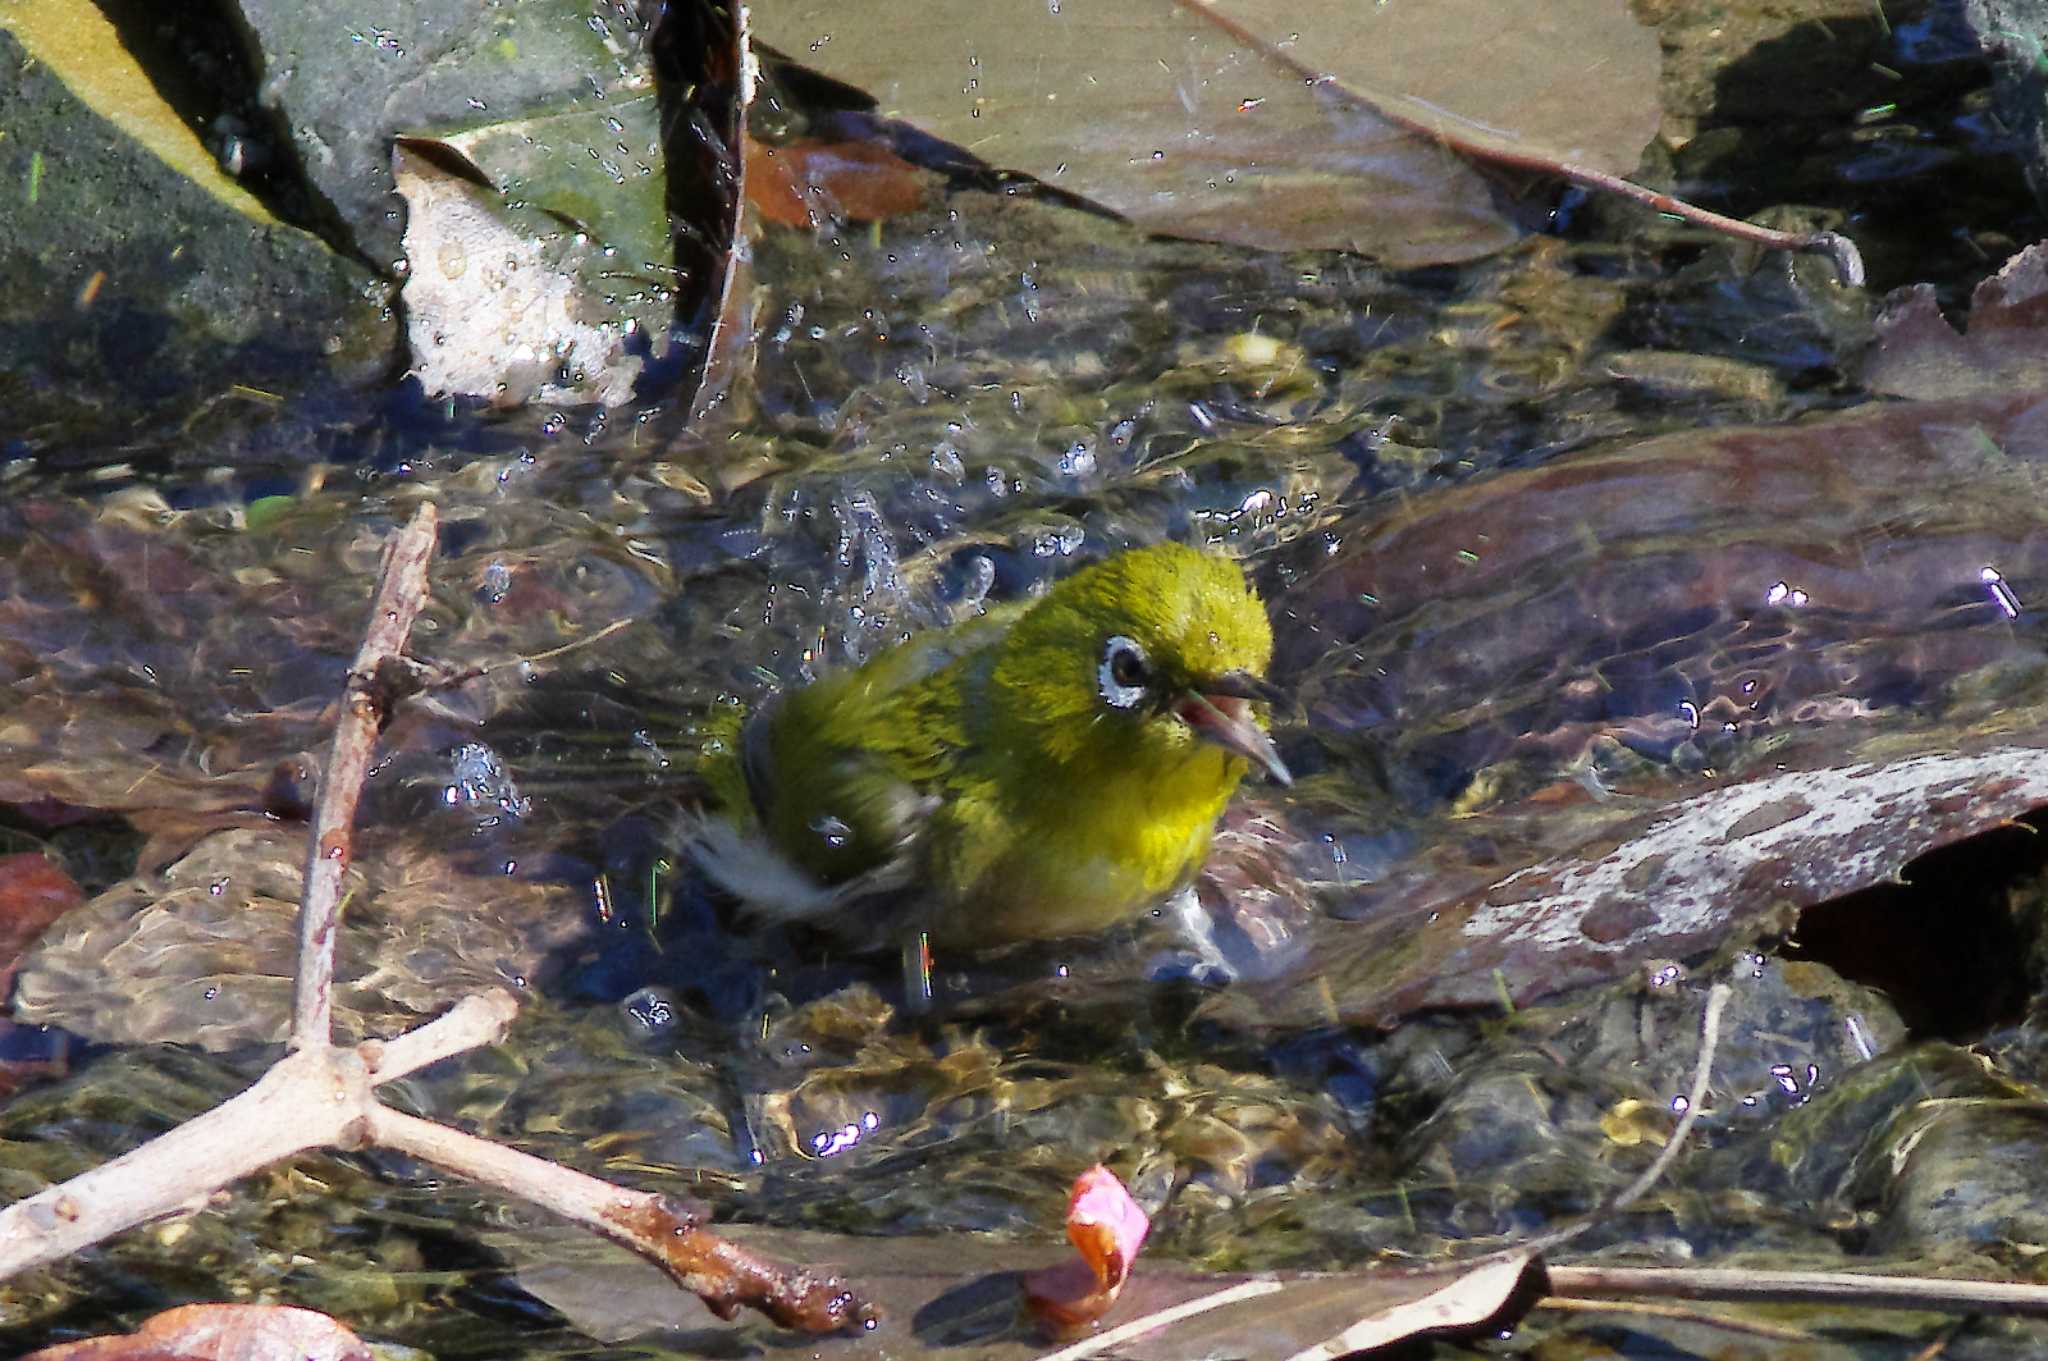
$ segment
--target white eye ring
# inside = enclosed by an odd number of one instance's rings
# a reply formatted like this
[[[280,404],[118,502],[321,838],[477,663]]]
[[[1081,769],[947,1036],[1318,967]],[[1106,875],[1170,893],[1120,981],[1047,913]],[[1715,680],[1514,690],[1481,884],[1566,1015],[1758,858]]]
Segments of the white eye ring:
[[[1106,640],[1102,660],[1098,669],[1099,690],[1104,700],[1113,707],[1120,709],[1133,709],[1147,698],[1150,676],[1146,655],[1138,643],[1125,635],[1113,635]]]

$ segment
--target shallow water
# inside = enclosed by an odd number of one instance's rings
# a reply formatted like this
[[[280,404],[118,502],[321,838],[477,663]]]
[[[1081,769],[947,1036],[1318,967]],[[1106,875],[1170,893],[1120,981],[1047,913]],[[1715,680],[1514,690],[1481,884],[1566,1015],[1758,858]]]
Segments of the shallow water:
[[[246,1080],[283,1010],[306,753],[353,649],[383,533],[428,498],[446,524],[418,654],[486,673],[395,723],[371,790],[340,994],[347,1025],[381,1033],[487,983],[512,982],[530,999],[509,1044],[405,1084],[404,1101],[599,1173],[701,1197],[735,1220],[863,1234],[991,1230],[1048,1240],[1073,1173],[1108,1160],[1156,1214],[1152,1252],[1216,1268],[1346,1266],[1530,1231],[1592,1206],[1650,1156],[1616,1111],[1666,1108],[1691,1064],[1702,981],[1732,973],[1740,984],[1699,1149],[1652,1203],[1590,1244],[1675,1262],[1697,1254],[2016,1268],[2037,1236],[2021,1175],[2037,1136],[1959,1110],[1933,1143],[1905,1128],[1922,1098],[2010,1095],[2033,1070],[2034,1031],[2001,1030],[1991,1073],[1904,1023],[1886,997],[1778,945],[1792,900],[1759,888],[1709,931],[1563,962],[1471,953],[1430,928],[1509,873],[1613,839],[1723,778],[2031,742],[2041,704],[2033,404],[2022,397],[1805,425],[1866,401],[1854,375],[1873,307],[1811,262],[1756,257],[1609,206],[1563,200],[1558,231],[1473,266],[1392,273],[1343,256],[1275,256],[1156,240],[1029,196],[960,191],[923,216],[817,234],[771,228],[756,250],[764,323],[753,376],[709,424],[686,433],[660,400],[613,413],[455,411],[397,393],[263,413],[223,410],[145,451],[83,446],[10,468],[0,559],[8,802],[96,893],[24,970],[25,1014],[110,1045],[0,1111],[0,1176],[22,1191],[125,1147]],[[1251,791],[1207,889],[1243,983],[1196,985],[1163,921],[1106,940],[940,964],[952,1009],[915,1024],[897,1014],[891,962],[837,958],[816,941],[741,934],[674,854],[706,715],[1042,584],[1116,547],[1169,536],[1243,556],[1275,611],[1279,678],[1301,701],[1275,728],[1300,788]],[[138,1233],[7,1292],[9,1342],[36,1342],[192,1297],[291,1297],[439,1355],[658,1355],[594,1349],[513,1287],[499,1208],[393,1158],[313,1159],[235,1191],[217,1211]],[[2022,242],[2039,233],[1973,81],[1926,32],[1902,27],[1894,57],[1932,93],[1875,119],[1830,101],[1806,113],[1810,157],[1773,159],[1785,130],[1727,125],[1679,155],[1690,176],[1741,175],[1743,209],[1792,202],[1844,221],[1886,284],[1929,278],[1953,301],[1996,265],[1982,223]],[[1511,1346],[1733,1356],[1724,1334],[1546,1321]],[[1926,1338],[1855,1321],[1827,1349],[1906,1356]],[[1969,1175],[1985,1212],[1958,1225],[1928,1188]],[[1689,433],[1754,423],[1782,429],[1718,442]],[[1895,1148],[1910,1177],[1872,1171]]]

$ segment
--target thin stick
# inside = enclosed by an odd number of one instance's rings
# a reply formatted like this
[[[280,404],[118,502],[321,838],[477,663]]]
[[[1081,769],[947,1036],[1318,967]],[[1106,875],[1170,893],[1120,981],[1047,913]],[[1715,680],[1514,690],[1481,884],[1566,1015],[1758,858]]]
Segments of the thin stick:
[[[466,684],[471,681],[511,668],[528,666],[551,660],[596,643],[642,621],[630,617],[615,620],[593,633],[532,655],[510,657],[500,661],[468,667],[457,671],[429,671],[422,679],[422,688],[428,691],[446,691]]]
[[[1700,1048],[1686,1106],[1664,1147],[1644,1172],[1604,1207],[1603,1217],[1624,1210],[1654,1186],[1671,1166],[1690,1133],[1705,1103],[1723,1010],[1732,993],[1728,983],[1716,983],[1710,990],[1702,1015]],[[1590,1226],[1589,1222],[1576,1227],[1575,1234]]]
[[[753,1307],[783,1326],[828,1331],[876,1320],[876,1312],[834,1279],[756,1255],[707,1231],[699,1214],[664,1196],[623,1189],[489,1141],[390,1110],[377,1101],[374,1088],[447,1057],[501,1039],[518,1009],[512,994],[496,990],[467,998],[442,1017],[394,1039],[339,1049],[331,1043],[332,957],[355,813],[379,728],[397,698],[418,688],[419,668],[407,668],[401,651],[426,595],[426,565],[433,549],[436,515],[428,504],[392,542],[366,638],[351,672],[313,826],[301,910],[301,944],[290,1049],[257,1083],[240,1095],[106,1164],[0,1209],[0,1278],[61,1258],[141,1223],[204,1202],[209,1194],[279,1159],[322,1146],[354,1150],[380,1141],[560,1213],[655,1261],[723,1318]]]
[[[372,1087],[499,1038],[515,1004],[507,993],[469,998],[446,1015],[390,1043],[370,1041],[352,1051],[321,1046],[290,1052],[247,1090],[124,1155],[0,1209],[0,1278],[67,1256],[115,1234],[184,1209],[196,1199],[279,1160],[322,1146],[360,1147],[366,1127],[363,1113],[376,1106]]]
[[[323,1080],[324,1054],[309,1059],[293,1053],[281,1061],[250,1089],[126,1154],[0,1210],[0,1277],[63,1259],[111,1235],[176,1212],[211,1189],[338,1136],[341,1120],[333,1117],[332,1082]]]
[[[1664,1147],[1645,1171],[1615,1196],[1577,1220],[1528,1241],[1468,1260],[1471,1266],[1548,1251],[1578,1237],[1622,1211],[1657,1183],[1676,1159],[1705,1104],[1723,1011],[1732,991],[1726,983],[1717,983],[1710,989],[1702,1014],[1700,1047],[1687,1097],[1687,1104]]]
[[[1155,1312],[1042,1356],[1037,1361],[1077,1361],[1177,1322],[1242,1300],[1275,1293],[1284,1289],[1284,1283],[1276,1280],[1251,1280]]]
[[[1913,1355],[1910,1361],[1934,1361],[1946,1348],[1963,1326],[1963,1321],[1958,1320],[1946,1326],[1925,1346]]]
[[[1630,199],[1654,210],[1769,249],[1818,252],[1830,257],[1842,286],[1861,286],[1866,275],[1855,243],[1835,232],[1790,233],[1768,229],[1720,214],[1605,171],[1459,134],[1446,128],[1446,121],[1467,122],[1446,111],[1434,110],[1435,120],[1402,112],[1395,101],[1374,96],[1301,61],[1216,10],[1204,0],[1176,0],[1182,8],[1228,33],[1232,39],[1295,73],[1311,85],[1358,106],[1406,130],[1431,139],[1461,155],[1480,162],[1564,179],[1586,188]]]
[[[352,856],[352,827],[388,701],[378,690],[377,675],[386,661],[399,658],[426,597],[426,570],[435,546],[437,513],[433,503],[423,503],[408,526],[394,538],[387,550],[383,576],[361,647],[348,677],[334,740],[322,780],[310,836],[299,922],[300,936],[289,1047],[299,1051],[330,1043],[333,964],[341,885]]]
[[[721,1318],[732,1318],[742,1306],[755,1308],[782,1326],[827,1333],[877,1317],[834,1276],[817,1276],[760,1257],[704,1230],[702,1216],[669,1197],[620,1187],[553,1162],[465,1132],[377,1105],[371,1112],[366,1133],[371,1143],[421,1158],[471,1180],[516,1196],[614,1241],[657,1264]]]
[[[466,997],[444,1015],[420,1027],[386,1041],[369,1040],[357,1046],[375,1085],[395,1080],[446,1057],[500,1042],[517,1014],[518,1000],[510,993],[501,989]]]
[[[1706,1300],[1840,1304],[1864,1307],[2048,1317],[2048,1286],[1941,1278],[1846,1273],[1677,1268],[1626,1268],[1595,1266],[1552,1266],[1547,1269],[1552,1294],[1564,1298],[1603,1298],[1617,1295]]]
[[[1547,1296],[1535,1302],[1535,1309],[1580,1313],[1609,1313],[1694,1323],[1781,1341],[1811,1343],[1819,1340],[1818,1335],[1808,1330],[1722,1313],[1651,1302],[1615,1299],[1587,1299]]]

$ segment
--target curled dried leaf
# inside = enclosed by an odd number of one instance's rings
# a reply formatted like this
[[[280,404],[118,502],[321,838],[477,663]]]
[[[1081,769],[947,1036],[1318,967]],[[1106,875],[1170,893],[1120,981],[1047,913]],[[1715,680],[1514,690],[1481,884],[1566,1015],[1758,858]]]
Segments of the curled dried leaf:
[[[1115,1174],[1099,1164],[1078,1176],[1071,1191],[1066,1219],[1067,1233],[1079,1257],[1043,1270],[1027,1273],[1024,1280],[1025,1301],[1035,1316],[1057,1334],[1069,1335],[1099,1320],[1116,1301],[1149,1229],[1149,1218]]]

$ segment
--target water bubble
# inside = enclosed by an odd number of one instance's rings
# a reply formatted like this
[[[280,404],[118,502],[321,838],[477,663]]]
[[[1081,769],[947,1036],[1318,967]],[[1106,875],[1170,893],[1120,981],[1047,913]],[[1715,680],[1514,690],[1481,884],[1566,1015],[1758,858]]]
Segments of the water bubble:
[[[530,810],[530,801],[520,793],[513,777],[493,748],[481,743],[466,743],[456,751],[451,760],[451,781],[443,788],[443,800],[447,805],[490,814],[493,822],[498,816],[522,817]]]
[[[492,605],[501,603],[508,593],[512,582],[512,574],[509,565],[502,560],[494,560],[486,565],[481,575],[475,597],[481,604]]]
[[[1061,454],[1059,468],[1062,475],[1073,478],[1081,478],[1093,474],[1098,466],[1092,436],[1074,440]]]
[[[644,1041],[658,1039],[674,1030],[682,1019],[682,1010],[675,996],[665,988],[651,986],[642,988],[621,1000],[619,1007],[633,1038]]]
[[[975,554],[968,561],[968,577],[961,590],[955,609],[963,616],[979,608],[986,599],[995,582],[996,570],[994,562],[985,554]]]
[[[1997,569],[1987,565],[1980,570],[1980,578],[1993,602],[2009,620],[2017,618],[2022,607],[2020,601]]]

